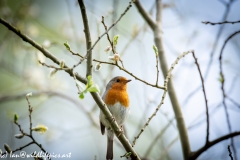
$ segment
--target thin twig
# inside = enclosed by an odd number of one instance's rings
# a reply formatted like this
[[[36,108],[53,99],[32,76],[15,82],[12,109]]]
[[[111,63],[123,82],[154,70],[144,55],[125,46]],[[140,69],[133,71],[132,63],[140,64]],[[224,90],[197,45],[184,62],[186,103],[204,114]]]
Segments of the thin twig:
[[[204,83],[204,81],[200,67],[200,66],[194,53],[194,52],[193,50],[192,54],[195,61],[196,66],[197,66],[201,81],[202,85],[202,88],[204,96],[205,101],[206,113],[206,122],[207,126],[206,133],[206,140],[205,144],[206,146],[209,141],[209,125],[210,127],[209,121],[209,117],[208,106],[206,93]]]
[[[228,147],[229,156],[231,159],[232,160],[233,160],[231,149],[229,144]]]
[[[23,130],[21,127],[21,126],[17,121],[13,122],[18,126],[19,130],[23,135],[27,135]]]
[[[26,96],[27,103],[28,103],[29,119],[29,125],[30,123],[29,130],[29,134],[24,132],[22,129],[20,124],[16,121],[14,122],[18,127],[20,132],[25,136],[29,137],[29,138],[33,141],[17,149],[12,151],[12,153],[16,152],[25,148],[33,144],[36,144],[45,154],[46,156],[47,154],[48,159],[51,160],[51,157],[50,157],[48,152],[42,147],[42,145],[37,142],[34,138],[32,134],[32,119],[31,114],[32,116],[33,109],[30,102],[28,98],[28,96]],[[2,156],[8,153],[6,151],[4,154],[3,152],[0,156]]]
[[[113,54],[117,54],[116,49],[116,45],[115,47],[108,33],[105,34],[107,34],[107,38],[111,46]],[[105,29],[106,32],[108,27],[106,25],[104,21],[104,16],[102,16],[102,21],[101,22],[103,25]],[[124,67],[123,62],[120,57],[119,61],[121,62],[123,69]],[[118,66],[117,61],[115,61],[115,62]]]
[[[29,143],[16,149],[11,152],[14,153],[23,149],[33,144],[34,144],[36,143],[32,141],[32,142]],[[0,155],[1,156],[5,156],[3,155],[7,154],[7,151],[6,151],[1,154]]]
[[[215,39],[213,45],[212,50],[210,54],[210,59],[207,65],[207,68],[204,75],[204,79],[206,79],[208,76],[210,69],[210,68],[212,64],[214,55],[217,48],[218,43],[220,39],[220,37],[224,28],[224,25],[221,25],[218,31]],[[233,4],[234,0],[229,0],[229,2],[225,4],[225,8],[226,8],[224,13],[223,16],[222,21],[226,21],[228,15],[230,10],[231,5]],[[187,95],[184,101],[185,105],[191,98],[191,97],[195,95],[201,88],[201,86],[196,87],[192,92],[191,92]],[[218,1],[222,2],[220,0]]]
[[[58,70],[71,70],[68,68],[59,68],[52,65],[47,65],[46,63],[39,61],[38,62],[43,66],[47,66],[45,67],[52,68]]]
[[[177,63],[178,63],[179,60],[189,53],[191,53],[195,51],[191,50],[183,53],[178,57],[177,58],[174,62],[169,70],[164,82],[164,86],[166,89],[163,94],[162,97],[160,104],[158,105],[153,114],[149,117],[147,122],[144,125],[136,137],[134,137],[134,139],[132,143],[132,146],[134,146],[136,142],[136,141],[144,131],[145,129],[149,124],[152,119],[157,113],[161,106],[163,105],[165,97],[166,97],[167,91],[168,83],[170,79],[172,71]]]
[[[226,98],[236,106],[240,109],[240,104],[238,104],[235,100],[230,97],[226,95]]]
[[[76,53],[71,50],[68,50],[73,54],[71,55],[80,56],[78,57],[83,58],[83,56],[78,53]]]
[[[158,85],[159,73],[158,60],[158,54],[154,54],[156,55],[156,70],[157,74],[156,83],[156,87]]]
[[[194,160],[205,151],[216,144],[230,138],[232,138],[236,136],[239,136],[240,135],[240,131],[236,132],[235,132],[227,134],[223,136],[219,137],[216,139],[212,141],[209,141],[208,145],[205,145],[201,148],[196,151],[191,153],[188,159],[190,160]]]
[[[32,120],[31,116],[33,109],[31,106],[31,105],[28,99],[28,96],[26,96],[26,99],[28,104],[29,118],[30,127],[29,128],[30,132],[30,136],[32,136]]]
[[[239,31],[237,31],[230,35],[225,41],[221,49],[219,59],[220,72],[220,76],[222,80],[221,82],[222,98],[223,96],[222,101],[222,103],[224,107],[226,117],[227,121],[227,122],[228,127],[230,134],[232,130],[230,121],[229,116],[228,110],[227,107],[225,100],[226,99],[226,95],[224,87],[225,82],[225,78],[223,73],[222,60],[223,51],[227,43],[231,38],[240,33],[240,29]],[[231,145],[233,148],[234,156],[236,160],[236,150],[234,144],[233,138],[231,138]]]
[[[150,86],[161,89],[165,90],[166,88],[163,86],[159,86],[155,84],[151,84],[146,81],[143,80],[139,78],[132,73],[127,70],[124,68],[120,66],[116,63],[102,61],[94,59],[93,60],[93,61],[98,62],[103,64],[107,64],[111,65],[116,66],[121,70],[125,72],[136,79],[137,80],[138,80]]]
[[[116,21],[116,22],[111,25],[107,30],[108,31],[106,31],[100,36],[98,38],[93,44],[91,47],[91,48],[88,49],[86,55],[82,58],[84,59],[81,59],[78,63],[74,65],[74,69],[76,67],[83,62],[83,60],[87,58],[91,50],[92,51],[96,45],[104,35],[108,33],[122,18],[132,6],[132,1],[130,1],[129,4],[125,10]]]
[[[111,46],[112,50],[114,54],[116,53],[115,49],[115,45],[114,47],[112,40],[111,42],[111,39],[107,31],[106,35],[107,33],[107,38]],[[102,20],[101,22],[103,25],[106,32],[108,29],[108,28],[104,21],[104,16],[102,16]]]
[[[216,25],[227,24],[231,24],[240,23],[240,20],[236,21],[229,21],[217,22],[203,21],[202,22],[202,23],[207,24]]]

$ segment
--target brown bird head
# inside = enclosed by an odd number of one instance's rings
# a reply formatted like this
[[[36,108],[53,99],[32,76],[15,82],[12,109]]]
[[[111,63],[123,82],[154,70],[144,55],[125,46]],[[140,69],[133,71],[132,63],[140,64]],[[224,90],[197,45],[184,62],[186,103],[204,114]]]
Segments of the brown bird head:
[[[110,89],[111,87],[111,89],[122,90],[126,90],[127,88],[127,83],[131,81],[132,80],[125,79],[127,78],[120,76],[116,76],[118,77],[115,77],[109,81],[109,84],[108,82],[106,90]]]

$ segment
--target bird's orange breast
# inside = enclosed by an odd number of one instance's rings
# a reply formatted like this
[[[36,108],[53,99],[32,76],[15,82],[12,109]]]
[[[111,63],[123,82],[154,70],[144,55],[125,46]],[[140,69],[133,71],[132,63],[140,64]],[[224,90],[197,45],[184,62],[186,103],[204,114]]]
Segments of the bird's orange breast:
[[[114,104],[119,102],[122,105],[126,107],[129,107],[129,100],[128,95],[126,91],[127,90],[121,90],[113,89],[111,88],[105,96],[105,99],[104,100],[107,105],[114,105]]]

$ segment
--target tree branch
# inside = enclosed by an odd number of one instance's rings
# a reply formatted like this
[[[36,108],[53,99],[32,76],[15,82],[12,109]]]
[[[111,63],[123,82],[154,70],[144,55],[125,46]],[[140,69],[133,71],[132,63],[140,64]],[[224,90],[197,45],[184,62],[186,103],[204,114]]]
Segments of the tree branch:
[[[98,105],[101,110],[106,117],[107,119],[110,123],[113,130],[116,135],[120,135],[121,136],[117,137],[119,140],[123,145],[127,152],[131,152],[131,158],[135,160],[135,159],[138,160],[140,159],[136,152],[135,152],[131,146],[131,145],[128,140],[122,132],[120,128],[115,120],[113,122],[113,118],[111,113],[108,109],[106,105],[103,101],[99,94],[95,92],[91,92],[91,94],[93,98]],[[55,57],[47,50],[42,47],[34,41],[27,36],[23,34],[18,30],[14,27],[5,21],[1,18],[0,19],[0,23],[1,23],[5,26],[11,30],[25,41],[30,44],[44,54],[47,58],[51,59],[54,63],[59,64],[60,64],[60,61]],[[76,79],[85,84],[87,83],[86,79],[78,75],[76,75]],[[70,68],[66,65],[64,65],[64,68],[69,68],[69,70],[65,70],[69,75],[73,77],[73,75]]]
[[[234,138],[232,137],[239,136],[240,134],[240,132],[235,132],[228,134],[218,138],[214,140],[209,142],[209,143],[198,150],[194,152],[191,153],[189,157],[189,160],[193,160],[197,159],[197,157],[203,153],[205,151],[214,145],[220,142],[229,138]]]
[[[106,31],[100,36],[98,38],[94,43],[88,51],[87,49],[87,52],[85,56],[76,64],[73,66],[75,67],[82,63],[84,59],[86,59],[88,56],[90,51],[94,50],[93,49],[103,36],[109,32],[123,17],[132,6],[132,1],[130,1],[129,4],[125,10],[121,15],[116,21],[116,22],[111,25],[108,29],[107,31]]]
[[[189,53],[190,53],[194,52],[191,50],[183,53],[178,57],[177,58],[174,62],[171,67],[168,71],[167,75],[164,82],[164,88],[165,86],[166,90],[164,90],[164,92],[162,96],[161,101],[153,113],[148,119],[148,120],[144,125],[136,137],[135,136],[132,144],[132,146],[134,146],[137,140],[144,131],[146,127],[147,127],[154,116],[156,116],[157,113],[160,108],[164,103],[164,100],[166,96],[168,89],[167,89],[169,81],[170,81],[171,74],[175,66],[181,58],[182,58]],[[176,120],[178,120],[177,117]]]
[[[156,24],[152,18],[148,12],[147,14],[147,12],[143,7],[139,1],[140,0],[135,0],[135,4],[139,12],[148,24],[152,30],[154,30],[156,25]]]
[[[195,55],[193,51],[192,53],[193,57],[195,61],[196,66],[197,66],[201,81],[202,85],[203,92],[205,101],[206,113],[206,123],[207,127],[206,132],[206,140],[205,145],[207,145],[209,141],[209,115],[208,106],[206,93],[204,84],[204,80],[202,74],[199,64]]]
[[[227,43],[231,38],[240,33],[240,29],[239,31],[237,31],[230,35],[225,41],[221,49],[219,59],[220,73],[220,77],[222,81],[221,82],[222,98],[223,96],[222,100],[222,104],[223,104],[226,117],[227,121],[228,128],[230,133],[232,132],[231,124],[230,122],[228,110],[226,103],[226,95],[224,87],[225,82],[225,78],[223,73],[222,60],[223,51]],[[237,159],[236,156],[236,151],[233,140],[231,137],[231,145],[233,149],[235,159]]]
[[[160,20],[161,22],[161,6],[162,4],[160,0],[156,0],[157,5],[156,6],[157,11],[156,14],[156,18],[159,22],[156,24],[150,17],[144,9],[138,0],[136,0],[135,4],[138,10],[142,16],[148,23],[154,33],[154,36],[155,44],[158,48],[159,60],[161,67],[162,72],[164,77],[168,75],[168,67],[164,50],[162,40],[162,26]],[[169,94],[172,105],[176,119],[180,138],[181,142],[184,159],[188,159],[187,158],[190,152],[190,145],[188,137],[187,129],[183,118],[181,108],[176,95],[172,80],[170,79],[168,83],[168,90],[169,90],[168,94]]]
[[[113,65],[116,66],[121,70],[125,72],[136,79],[137,80],[138,80],[146,84],[147,85],[157,88],[165,90],[166,88],[164,86],[160,86],[155,84],[151,84],[146,81],[139,78],[132,73],[127,70],[124,68],[120,66],[116,63],[102,61],[94,59],[93,60],[93,61],[105,64]]]
[[[58,59],[52,54],[47,50],[43,48],[43,47],[33,40],[26,35],[22,33],[21,32],[21,31],[17,29],[13,26],[11,25],[3,19],[1,17],[0,19],[0,23],[7,27],[8,29],[12,31],[17,35],[22,38],[22,40],[30,44],[35,48],[37,49],[45,55],[43,56],[45,56],[50,59],[55,63],[59,65],[60,64],[60,60]],[[85,84],[87,83],[87,80],[81,76],[78,75],[76,76],[79,81]],[[66,72],[71,76],[73,76],[70,68],[65,64],[63,68],[68,68],[70,69],[66,69],[65,72]]]
[[[82,16],[82,20],[84,25],[84,30],[86,42],[86,47],[88,52],[87,55],[88,53],[87,61],[87,65],[86,69],[87,67],[86,78],[88,75],[92,75],[92,50],[90,50],[92,44],[91,43],[91,38],[90,31],[88,23],[88,19],[87,17],[86,10],[83,0],[78,0]]]
[[[212,50],[210,54],[210,59],[207,65],[207,68],[204,75],[204,79],[206,79],[208,76],[210,70],[211,64],[212,64],[214,55],[217,48],[218,43],[221,35],[224,28],[224,25],[222,25],[220,26],[215,39],[213,45]],[[228,15],[230,10],[231,5],[233,4],[234,0],[229,0],[229,2],[225,4],[224,4],[226,9],[223,15],[222,21],[226,21]],[[190,98],[191,100],[191,97],[197,93],[201,88],[201,86],[199,86],[196,88],[186,96],[186,100],[185,98],[184,103],[187,103]],[[220,1],[218,2],[224,2],[222,1],[218,0]]]
[[[207,24],[216,25],[227,24],[231,24],[240,23],[240,20],[236,21],[230,21],[216,22],[202,21],[202,23]]]

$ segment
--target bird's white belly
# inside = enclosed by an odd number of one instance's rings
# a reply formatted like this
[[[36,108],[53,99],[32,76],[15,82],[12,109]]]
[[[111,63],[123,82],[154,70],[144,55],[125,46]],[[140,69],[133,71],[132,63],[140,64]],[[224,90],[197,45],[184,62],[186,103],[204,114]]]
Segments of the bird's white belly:
[[[129,113],[129,107],[123,107],[119,102],[114,105],[108,106],[109,109],[119,126],[122,126],[126,119]],[[100,110],[100,119],[104,126],[108,128],[107,129],[111,126],[110,125],[103,113]]]

